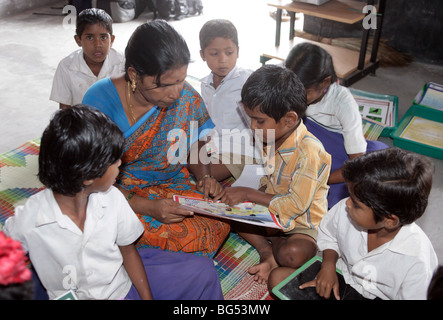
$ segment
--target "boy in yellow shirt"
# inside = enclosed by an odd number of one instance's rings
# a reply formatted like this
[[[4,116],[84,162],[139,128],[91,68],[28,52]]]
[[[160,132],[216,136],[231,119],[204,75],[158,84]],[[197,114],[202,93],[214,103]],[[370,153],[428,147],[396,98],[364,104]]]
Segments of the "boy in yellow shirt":
[[[257,133],[263,132],[261,139],[268,150],[273,148],[267,164],[268,175],[262,178],[260,190],[243,187],[234,187],[228,188],[214,198],[215,201],[220,200],[229,205],[234,205],[244,201],[251,201],[268,207],[271,214],[275,215],[284,227],[284,231],[263,230],[259,227],[243,224],[238,227],[239,234],[258,250],[260,257],[260,264],[250,267],[249,272],[255,275],[254,280],[263,284],[267,283],[271,273],[277,267],[297,268],[302,265],[317,253],[316,239],[318,226],[328,207],[327,202],[328,182],[331,160],[330,155],[325,151],[321,142],[308,132],[302,120],[307,109],[305,89],[295,73],[282,67],[274,65],[266,65],[254,72],[249,78],[243,87],[241,96],[244,109],[251,119],[251,126],[257,140]]]

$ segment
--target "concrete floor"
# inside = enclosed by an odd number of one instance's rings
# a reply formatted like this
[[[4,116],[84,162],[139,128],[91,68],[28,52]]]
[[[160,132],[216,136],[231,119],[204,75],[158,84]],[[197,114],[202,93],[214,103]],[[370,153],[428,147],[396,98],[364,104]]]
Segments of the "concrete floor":
[[[57,110],[58,105],[49,99],[53,76],[59,61],[77,48],[73,38],[74,28],[64,22],[64,18],[60,13],[65,2],[61,1],[55,5],[32,10],[1,19],[0,24],[0,70],[1,74],[0,87],[1,114],[0,125],[3,131],[0,140],[0,153],[6,152],[32,139],[39,137],[46,126],[52,113]],[[253,69],[260,67],[259,57],[263,48],[274,42],[275,21],[269,16],[270,9],[264,0],[227,0],[221,1],[203,0],[204,8],[203,15],[171,22],[187,40],[194,61],[189,68],[189,74],[200,78],[210,72],[199,56],[198,32],[203,23],[212,18],[229,18],[237,27],[239,33],[240,49],[239,65]],[[443,66],[428,65],[415,62],[407,67],[395,68],[380,68],[375,76],[368,76],[352,86],[357,89],[378,93],[395,95],[399,97],[399,120],[405,114],[417,93],[427,81],[443,83]],[[443,161],[435,159],[435,178],[428,208],[425,214],[418,222],[431,239],[441,263],[443,263],[443,235],[442,231],[443,221]],[[138,18],[130,22],[113,24],[116,37],[114,48],[123,52],[129,37],[136,26],[152,18],[152,14],[146,10]],[[284,23],[282,29],[282,40],[287,37],[288,23]],[[392,146],[392,139],[382,138],[384,142]],[[302,17],[296,24],[296,28],[302,28]]]

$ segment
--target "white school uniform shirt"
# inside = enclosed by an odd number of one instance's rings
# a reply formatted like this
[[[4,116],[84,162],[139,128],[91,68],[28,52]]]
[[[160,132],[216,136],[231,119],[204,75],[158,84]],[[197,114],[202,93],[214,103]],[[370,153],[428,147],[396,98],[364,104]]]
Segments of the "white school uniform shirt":
[[[345,281],[365,297],[371,299],[378,297],[385,300],[425,300],[427,296],[427,290],[435,270],[438,266],[437,256],[429,239],[419,226],[414,223],[403,226],[392,240],[368,253],[368,235],[367,230],[363,230],[353,223],[346,211],[346,198],[334,206],[323,218],[320,224],[317,243],[320,250],[332,249],[340,255],[336,267],[342,271]]]
[[[356,102],[349,89],[334,82],[329,88],[327,93],[318,103],[309,105],[306,114],[309,118],[318,124],[331,131],[341,133],[344,139],[344,146],[347,154],[366,153],[367,143],[364,137],[362,127],[362,121],[357,102]]]
[[[239,105],[242,87],[253,71],[235,66],[221,82],[219,86],[215,89],[213,83],[213,75],[212,73],[201,80],[201,94],[209,114],[216,127],[211,134],[213,141],[211,148],[218,153],[251,154],[253,153],[252,149],[245,148],[245,143],[252,148],[252,136],[250,128],[250,119]]]
[[[143,233],[144,229],[140,221],[132,210],[121,192],[112,186],[106,193],[94,193],[89,196],[86,219],[83,233],[70,218],[62,213],[50,189],[46,189],[29,198],[24,206],[17,207],[15,214],[6,221],[4,229],[6,234],[21,242],[23,249],[29,253],[30,259],[43,285],[46,289],[50,299],[56,298],[70,290],[74,290],[79,299],[120,299],[126,296],[132,284],[124,267],[121,253],[118,247],[131,244]]]
[[[91,85],[97,81],[104,78],[118,75],[124,72],[124,67],[125,61],[124,56],[114,49],[111,48],[105,60],[98,76],[95,76],[87,64],[83,56],[83,50],[79,49],[75,51],[68,56],[61,60],[54,75],[52,88],[50,96],[50,100],[60,103],[72,106],[81,103],[84,95]]]

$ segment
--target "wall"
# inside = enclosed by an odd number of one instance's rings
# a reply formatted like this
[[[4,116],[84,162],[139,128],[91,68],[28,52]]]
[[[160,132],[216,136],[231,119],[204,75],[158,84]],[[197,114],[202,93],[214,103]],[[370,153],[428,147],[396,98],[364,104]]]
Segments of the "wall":
[[[382,37],[388,39],[388,45],[399,51],[410,55],[419,61],[443,65],[443,44],[441,31],[443,31],[443,0],[416,0],[412,1],[404,0],[387,0],[382,32]],[[342,37],[361,37],[361,23],[349,26],[344,24],[311,17],[305,17],[304,27],[304,31],[324,37],[329,37],[333,38]]]
[[[59,0],[0,0],[0,17],[10,16],[24,11],[43,6],[50,4],[60,3],[64,4]]]

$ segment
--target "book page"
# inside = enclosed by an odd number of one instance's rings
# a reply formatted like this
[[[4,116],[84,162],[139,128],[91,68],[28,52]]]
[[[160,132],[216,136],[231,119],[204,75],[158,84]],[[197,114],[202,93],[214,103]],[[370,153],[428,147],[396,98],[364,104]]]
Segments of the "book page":
[[[366,140],[370,140],[377,141],[385,127],[384,125],[373,120],[362,117],[362,128],[363,134]]]
[[[436,84],[431,82],[432,83],[429,83],[422,97],[418,99],[418,104],[430,107],[441,110],[443,110],[443,85]]]
[[[363,118],[367,118],[374,121],[379,123],[385,126],[392,127],[393,125],[393,121],[392,114],[394,106],[392,101],[377,99],[369,98],[358,96],[354,96],[354,98],[358,104],[360,113]]]
[[[406,139],[424,144],[438,148],[443,148],[443,123],[438,122],[414,116],[406,127],[403,131],[400,136],[401,138]]]
[[[220,217],[245,223],[267,227],[280,229],[284,229],[279,223],[276,217],[271,214],[266,206],[264,206],[250,202],[246,202],[233,206],[229,206],[223,203],[219,202],[206,201],[202,199],[182,196],[174,195],[172,200],[179,202],[183,207],[196,213]]]

